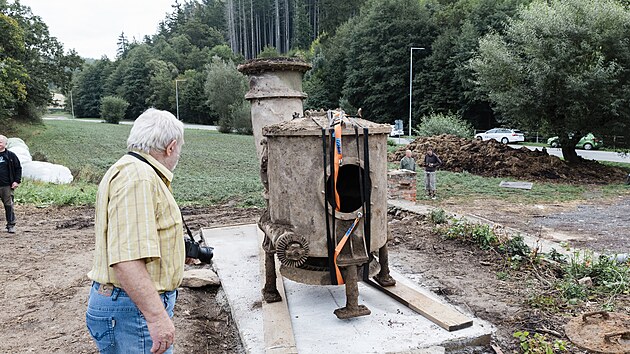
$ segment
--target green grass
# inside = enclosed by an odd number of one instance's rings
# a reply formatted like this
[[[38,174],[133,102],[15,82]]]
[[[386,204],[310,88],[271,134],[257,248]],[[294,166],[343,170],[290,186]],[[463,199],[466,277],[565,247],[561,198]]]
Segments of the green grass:
[[[622,194],[630,194],[630,188],[623,184],[600,186],[586,186],[554,183],[534,182],[531,190],[518,189],[499,187],[500,181],[517,181],[510,178],[495,178],[483,177],[465,172],[457,173],[446,171],[437,171],[438,194],[441,200],[462,201],[471,201],[481,199],[500,199],[508,202],[529,204],[562,202],[586,199],[586,194],[596,194],[606,198]],[[424,195],[424,173],[418,173],[418,196]]]
[[[64,165],[72,171],[76,181],[69,185],[55,185],[25,181],[16,192],[17,202],[39,205],[93,205],[96,192],[96,186],[107,169],[126,152],[126,142],[131,126],[77,121],[60,121],[50,120],[43,124],[19,125],[17,135],[26,141],[34,158]],[[185,144],[180,162],[175,172],[173,184],[175,197],[181,205],[210,205],[234,200],[238,206],[263,206],[261,186],[253,136],[229,135],[211,131],[187,129],[185,133]],[[630,194],[630,188],[622,184],[602,186],[580,186],[563,184],[535,182],[531,191],[498,187],[501,180],[512,181],[514,179],[487,178],[467,173],[458,173],[438,171],[438,192],[441,201],[454,202],[468,202],[481,199],[500,199],[514,203],[549,203],[587,199],[593,196],[610,197],[623,194]],[[418,175],[418,196],[423,195],[424,175],[421,171]],[[390,169],[398,169],[398,163],[388,163]]]
[[[32,154],[37,158],[64,165],[70,168],[77,181],[67,186],[59,186],[43,184],[25,184],[16,191],[16,198],[25,203],[62,205],[67,204],[93,205],[96,185],[109,166],[126,153],[126,142],[131,126],[75,121],[45,121],[44,125],[23,125],[18,135],[26,141]],[[210,131],[187,129],[185,133],[185,143],[180,162],[176,170],[173,185],[175,198],[182,204],[210,205],[230,200],[236,200],[240,206],[263,205],[254,140],[252,136],[228,135]],[[39,193],[32,191],[38,187],[46,190]],[[74,192],[75,197],[67,197]]]

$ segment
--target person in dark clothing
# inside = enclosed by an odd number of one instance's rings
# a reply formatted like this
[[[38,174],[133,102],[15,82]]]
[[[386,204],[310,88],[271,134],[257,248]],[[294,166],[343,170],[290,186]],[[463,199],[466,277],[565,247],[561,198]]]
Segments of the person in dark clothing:
[[[6,149],[8,139],[4,135],[0,135],[0,198],[4,206],[6,218],[6,228],[9,233],[15,233],[15,224],[16,222],[14,213],[13,194],[14,190],[18,187],[21,182],[22,168],[18,157],[12,152]]]
[[[428,147],[427,152],[424,159],[425,175],[425,187],[428,197],[436,200],[436,170],[442,163],[441,159],[434,153],[432,147]]]

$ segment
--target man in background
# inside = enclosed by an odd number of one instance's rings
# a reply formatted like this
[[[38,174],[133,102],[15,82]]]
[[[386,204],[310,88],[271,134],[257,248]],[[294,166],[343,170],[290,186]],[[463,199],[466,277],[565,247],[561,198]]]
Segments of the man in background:
[[[0,198],[4,206],[6,218],[6,228],[9,233],[15,233],[15,227],[16,221],[14,211],[14,190],[21,184],[22,168],[20,162],[16,154],[6,149],[8,141],[7,137],[3,135],[0,135]]]
[[[412,171],[416,171],[416,166],[415,161],[412,157],[412,151],[410,150],[406,150],[405,155],[401,160],[400,163],[400,169],[404,169]]]
[[[432,199],[437,199],[436,190],[436,170],[442,163],[441,159],[434,153],[432,147],[428,147],[424,158],[425,176],[425,187],[428,197]]]

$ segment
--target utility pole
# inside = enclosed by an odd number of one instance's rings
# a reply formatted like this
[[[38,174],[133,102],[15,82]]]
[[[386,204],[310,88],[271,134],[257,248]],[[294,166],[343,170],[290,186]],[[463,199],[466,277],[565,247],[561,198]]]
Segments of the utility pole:
[[[188,80],[184,79],[177,79],[175,80],[176,96],[176,115],[178,120],[180,120],[179,113],[178,93],[178,82],[183,81],[181,82],[186,81]]]
[[[426,48],[420,47],[410,47],[410,59],[409,80],[409,135],[411,138],[412,124],[412,96],[413,76],[413,51],[416,50],[423,50]]]
[[[73,99],[72,90],[70,90],[70,94],[71,108],[72,116],[74,120],[75,116],[73,104]]]

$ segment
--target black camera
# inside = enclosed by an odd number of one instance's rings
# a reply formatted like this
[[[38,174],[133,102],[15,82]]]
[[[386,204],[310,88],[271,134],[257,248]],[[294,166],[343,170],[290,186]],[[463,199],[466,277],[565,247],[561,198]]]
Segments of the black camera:
[[[187,258],[191,258],[198,259],[203,263],[210,264],[212,260],[213,256],[213,247],[204,246],[200,246],[199,243],[189,238],[185,238],[185,253]]]

